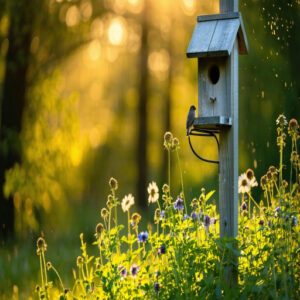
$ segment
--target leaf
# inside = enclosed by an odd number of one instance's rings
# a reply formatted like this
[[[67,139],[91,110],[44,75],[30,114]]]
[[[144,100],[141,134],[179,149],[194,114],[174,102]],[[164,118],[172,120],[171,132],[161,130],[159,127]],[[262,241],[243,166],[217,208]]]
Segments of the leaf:
[[[206,193],[205,200],[206,201],[208,201],[212,196],[215,192],[215,190],[210,191],[207,195]]]

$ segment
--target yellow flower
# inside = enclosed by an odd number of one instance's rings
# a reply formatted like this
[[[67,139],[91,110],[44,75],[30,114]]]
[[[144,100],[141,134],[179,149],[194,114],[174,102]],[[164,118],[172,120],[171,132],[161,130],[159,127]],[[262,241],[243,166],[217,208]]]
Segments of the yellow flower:
[[[159,198],[159,190],[156,183],[153,180],[148,186],[148,195],[149,193],[148,201],[149,203],[153,203],[157,202],[157,201]]]
[[[128,211],[130,207],[134,204],[134,197],[130,194],[128,195],[126,195],[123,199],[121,205],[124,212]]]

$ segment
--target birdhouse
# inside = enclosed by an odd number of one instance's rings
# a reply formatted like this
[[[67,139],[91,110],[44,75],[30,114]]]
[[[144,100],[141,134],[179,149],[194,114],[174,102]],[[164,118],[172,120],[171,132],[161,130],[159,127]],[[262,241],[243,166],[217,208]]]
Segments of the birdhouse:
[[[231,86],[232,78],[238,80],[238,70],[237,65],[232,57],[234,47],[238,47],[238,54],[247,54],[248,50],[248,45],[241,15],[237,12],[202,16],[197,17],[197,22],[187,50],[187,58],[198,58],[198,118],[195,119],[194,126],[206,129],[216,129],[220,130],[223,126],[231,126],[232,122],[232,102],[234,92]]]

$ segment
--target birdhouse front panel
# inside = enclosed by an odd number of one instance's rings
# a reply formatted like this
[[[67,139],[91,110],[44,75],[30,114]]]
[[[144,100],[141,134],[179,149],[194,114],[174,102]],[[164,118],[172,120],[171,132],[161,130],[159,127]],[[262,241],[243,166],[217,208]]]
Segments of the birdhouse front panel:
[[[228,61],[227,57],[215,57],[211,58],[198,58],[198,87],[199,85],[198,94],[198,116],[201,117],[226,116],[230,117],[229,113],[228,108],[229,99],[227,99],[227,85],[226,66]]]

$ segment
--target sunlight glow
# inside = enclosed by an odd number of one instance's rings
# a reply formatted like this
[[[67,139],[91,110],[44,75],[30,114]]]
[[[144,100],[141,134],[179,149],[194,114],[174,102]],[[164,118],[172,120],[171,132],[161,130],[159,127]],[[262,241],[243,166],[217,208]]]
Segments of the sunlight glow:
[[[84,20],[89,20],[92,15],[93,11],[93,8],[91,2],[87,0],[88,1],[84,1],[80,6],[81,15],[82,15]]]
[[[119,46],[125,43],[127,33],[126,30],[125,26],[126,26],[124,19],[120,17],[115,17],[111,22],[108,29],[108,37],[109,41],[112,45]]]
[[[71,27],[77,25],[79,23],[80,19],[80,13],[78,7],[76,5],[72,5],[67,11],[65,20],[67,25],[67,26]]]
[[[183,10],[186,15],[190,15],[189,16],[194,14],[196,10],[196,1],[194,0],[182,0],[182,6]]]
[[[99,40],[97,39],[96,39],[91,42],[90,43],[88,47],[88,52],[89,56],[92,61],[95,61],[99,59],[101,54],[101,45]]]
[[[169,53],[165,50],[163,49],[159,51],[153,51],[149,56],[148,61],[148,65],[150,69],[158,78],[162,80],[166,78],[166,74],[169,69],[170,61]]]
[[[71,154],[70,158],[71,156],[71,161],[74,167],[75,166],[79,166],[80,163],[82,159],[82,149],[79,148],[79,145],[75,145],[75,143],[71,149],[71,153],[69,154]]]
[[[99,18],[95,18],[97,19],[94,19],[91,25],[90,32],[92,38],[100,38],[103,34],[104,29],[103,27],[103,23],[101,19]]]
[[[137,14],[141,12],[143,8],[144,5],[144,1],[142,0],[128,0],[128,10],[133,13]]]

